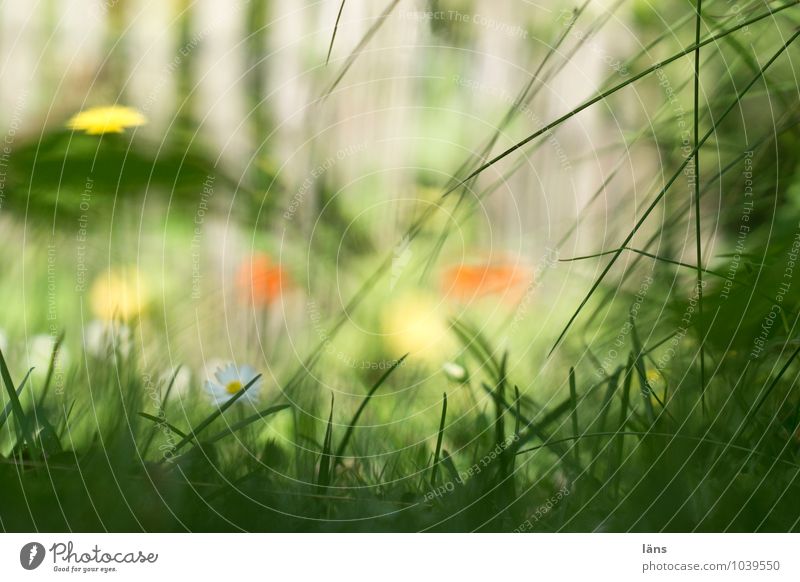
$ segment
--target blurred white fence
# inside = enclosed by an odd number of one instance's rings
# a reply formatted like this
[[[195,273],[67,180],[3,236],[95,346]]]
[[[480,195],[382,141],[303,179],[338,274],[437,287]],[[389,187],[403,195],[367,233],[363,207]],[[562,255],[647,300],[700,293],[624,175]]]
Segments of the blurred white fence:
[[[253,3],[248,0],[29,0],[7,0],[0,5],[0,127],[14,126],[17,135],[37,135],[47,126],[58,126],[78,109],[93,104],[119,101],[144,109],[151,121],[144,131],[154,138],[162,136],[182,106],[190,108],[199,125],[198,137],[213,145],[232,168],[246,172],[257,146],[265,144],[290,191],[297,191],[321,160],[337,159],[330,173],[343,188],[368,178],[370,200],[385,201],[414,197],[417,175],[426,171],[443,185],[464,156],[480,147],[565,26],[564,4],[558,0],[441,2],[438,14],[424,0],[402,0],[343,79],[335,95],[321,104],[317,99],[390,0],[349,0],[345,6],[330,65],[323,64],[340,1],[273,0],[266,5],[263,22],[254,21]],[[540,256],[542,248],[558,238],[602,180],[615,159],[601,149],[620,137],[605,111],[589,110],[560,128],[486,204],[487,245]],[[608,4],[593,3],[551,62],[562,70],[546,83],[531,108],[519,116],[524,121],[497,142],[496,152],[592,95],[610,73],[607,55],[629,52],[633,42],[623,20],[614,18],[567,63],[558,63]],[[434,29],[444,23],[472,42],[464,48],[438,37]],[[576,246],[597,249],[603,224],[580,232],[587,238]],[[179,78],[188,66],[190,100],[183,104]],[[488,184],[511,166],[511,160],[487,172],[482,182]],[[252,99],[253,79],[261,80],[262,101]],[[381,227],[388,241],[396,233]]]

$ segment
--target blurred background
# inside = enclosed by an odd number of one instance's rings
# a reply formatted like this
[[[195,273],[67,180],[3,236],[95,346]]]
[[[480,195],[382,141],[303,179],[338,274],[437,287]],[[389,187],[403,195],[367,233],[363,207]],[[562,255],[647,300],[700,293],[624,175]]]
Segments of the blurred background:
[[[408,353],[399,373],[402,387],[374,410],[375,427],[404,423],[390,447],[398,450],[421,429],[419,443],[435,434],[443,388],[450,388],[452,418],[492,409],[493,402],[480,385],[489,360],[501,361],[533,409],[544,410],[566,394],[570,365],[591,385],[629,365],[629,350],[651,345],[652,370],[641,370],[666,399],[669,373],[679,358],[691,368],[704,337],[711,363],[726,383],[726,357],[749,352],[783,271],[780,266],[757,293],[735,294],[742,284],[791,244],[800,203],[798,181],[796,47],[791,46],[744,98],[737,95],[798,26],[796,7],[760,17],[785,2],[715,0],[704,3],[701,38],[731,30],[703,48],[698,91],[700,134],[712,132],[702,151],[700,217],[694,215],[694,174],[679,165],[692,150],[694,98],[694,3],[638,0],[324,0],[152,0],[5,0],[0,8],[0,348],[19,377],[32,366],[30,399],[50,390],[63,397],[59,408],[92,409],[97,384],[123,388],[126,382],[158,386],[158,402],[175,371],[173,415],[194,421],[214,399],[206,383],[226,361],[264,373],[260,402],[290,401],[302,412],[275,422],[274,434],[299,449],[321,441],[332,392],[343,409],[355,409],[374,380]],[[663,188],[671,187],[627,244],[645,253],[623,252],[554,357],[547,355],[607,261],[569,259],[616,250]],[[697,232],[710,296],[728,307],[687,322],[687,305],[693,306]],[[75,115],[100,107],[130,107],[125,130],[83,131]],[[791,340],[794,312],[787,309],[771,341]],[[449,433],[451,450],[471,442],[471,423]],[[671,61],[640,80],[637,75],[665,58]],[[673,387],[694,376],[683,368],[675,376]],[[486,362],[475,361],[474,344],[485,350]],[[589,108],[579,106],[617,86]],[[96,426],[75,438],[91,442]],[[717,122],[732,103],[734,113]]]
[[[577,6],[561,2],[353,2],[345,5],[327,66],[326,60],[339,2],[168,2],[75,0],[66,2],[3,3],[0,15],[2,67],[0,121],[13,141],[2,218],[15,281],[44,276],[46,269],[22,270],[27,260],[45,261],[45,248],[34,235],[52,234],[56,321],[71,317],[79,304],[86,311],[90,282],[108,267],[134,265],[147,274],[148,298],[182,359],[202,348],[196,342],[224,342],[213,350],[253,339],[246,324],[252,313],[225,297],[234,293],[237,268],[253,253],[264,253],[285,267],[301,298],[279,311],[308,328],[306,299],[317,296],[327,317],[336,303],[344,303],[373,258],[396,250],[415,214],[437,207],[447,182],[497,134],[491,153],[497,153],[592,96],[605,82],[625,79],[624,59],[643,44],[635,24],[635,3],[591,2],[581,7],[580,21],[571,22]],[[529,274],[543,265],[566,234],[568,254],[603,250],[615,217],[633,212],[638,202],[625,195],[639,172],[656,172],[660,162],[651,142],[626,153],[626,134],[652,114],[635,89],[622,96],[624,108],[594,107],[562,125],[534,149],[491,167],[474,186],[475,200],[467,212],[461,204],[441,209],[427,231],[433,240],[445,229],[451,236],[435,257],[410,248],[407,253],[426,264],[424,283],[436,285],[440,270],[461,263],[512,264]],[[149,122],[122,139],[64,135],[64,123],[79,110],[106,104],[130,105],[143,113]],[[4,326],[29,335],[44,326],[45,285],[18,286],[15,309]],[[569,236],[577,216],[604,181],[608,181],[591,219]],[[535,74],[533,96],[505,125],[501,121]],[[350,67],[340,75],[366,34],[370,38]],[[216,328],[236,320],[235,339]],[[543,302],[549,287],[541,287],[535,300]],[[491,187],[492,195],[478,199],[477,193]],[[549,303],[566,290],[555,287]],[[621,153],[630,163],[617,167]]]
[[[2,67],[0,122],[12,141],[2,214],[5,257],[4,297],[20,306],[4,318],[5,333],[23,337],[66,327],[72,337],[92,319],[91,282],[109,270],[138,270],[135,280],[152,321],[167,338],[140,338],[142,350],[153,347],[152,357],[184,360],[256,350],[254,357],[278,348],[275,335],[290,333],[296,338],[283,358],[298,357],[308,345],[309,298],[318,303],[322,320],[333,316],[380,257],[398,251],[402,261],[425,264],[397,268],[394,296],[406,287],[432,289],[431,309],[439,311],[441,274],[448,266],[477,263],[515,266],[514,285],[524,290],[523,278],[548,267],[556,246],[625,150],[625,132],[648,112],[632,92],[619,112],[595,107],[563,125],[530,154],[508,158],[480,177],[470,209],[439,200],[446,184],[498,132],[492,152],[498,152],[592,96],[611,75],[624,80],[623,57],[639,46],[631,3],[593,2],[582,8],[582,24],[571,25],[575,7],[561,2],[354,2],[344,5],[328,64],[326,60],[339,2],[170,2],[73,0],[64,2],[3,3],[0,14]],[[286,272],[284,284],[292,289],[266,316],[237,299],[237,272],[250,255],[263,255]],[[149,120],[134,135],[90,137],[65,133],[65,122],[78,111],[110,103],[135,107]],[[594,217],[569,238],[568,248],[590,252],[603,248],[612,216],[635,207],[621,192],[633,183],[634,163],[616,174],[614,188],[605,189]],[[444,205],[426,229],[431,241],[447,231],[447,243],[434,254],[426,247],[402,249],[404,233],[416,215]],[[535,72],[537,79],[534,96],[506,125],[501,122]],[[647,170],[659,167],[651,146],[635,154]],[[366,340],[383,333],[372,316],[359,330]],[[256,333],[253,319],[271,319],[267,334]],[[350,67],[344,68],[366,34],[370,38]],[[535,301],[544,305],[548,286],[537,289]],[[491,187],[493,195],[477,199],[478,191]],[[551,301],[565,290],[555,287]]]

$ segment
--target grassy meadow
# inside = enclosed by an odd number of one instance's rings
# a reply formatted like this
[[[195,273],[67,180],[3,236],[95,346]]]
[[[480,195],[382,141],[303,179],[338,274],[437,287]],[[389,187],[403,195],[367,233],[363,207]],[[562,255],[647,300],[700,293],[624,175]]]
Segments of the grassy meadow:
[[[583,1],[385,0],[381,2],[234,2],[226,11],[210,2],[87,1],[79,18],[57,3],[0,10],[0,269],[0,527],[3,531],[560,532],[630,531],[787,532],[800,529],[800,95],[798,81],[800,2],[795,0]]]

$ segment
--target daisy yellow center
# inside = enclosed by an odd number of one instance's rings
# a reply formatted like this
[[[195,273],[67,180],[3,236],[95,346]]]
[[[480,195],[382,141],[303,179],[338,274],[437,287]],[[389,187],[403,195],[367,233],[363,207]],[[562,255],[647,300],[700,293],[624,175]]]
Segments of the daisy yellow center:
[[[232,380],[226,384],[225,389],[228,393],[232,394],[236,394],[238,392],[242,389],[242,383],[237,380]]]

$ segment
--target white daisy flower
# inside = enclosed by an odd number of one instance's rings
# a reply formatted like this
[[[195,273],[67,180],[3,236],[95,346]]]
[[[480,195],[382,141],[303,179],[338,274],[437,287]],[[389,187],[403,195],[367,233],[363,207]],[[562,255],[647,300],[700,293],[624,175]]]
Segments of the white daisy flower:
[[[209,358],[208,360],[204,360],[203,364],[204,374],[205,377],[210,378],[214,377],[215,374],[218,369],[223,367],[228,363],[222,359],[216,358]]]
[[[206,388],[218,405],[229,400],[240,391],[258,375],[255,369],[247,365],[239,366],[231,362],[217,368],[212,378],[206,381]],[[261,377],[247,391],[245,395],[241,397],[241,400],[255,401],[262,384]]]
[[[7,353],[8,349],[8,339],[6,334],[4,330],[0,329],[0,350],[4,355],[4,357]]]
[[[84,344],[86,352],[95,357],[107,357],[116,350],[122,357],[127,357],[131,351],[133,343],[133,335],[131,329],[126,325],[120,322],[110,322],[99,320],[92,320],[84,329]]]

